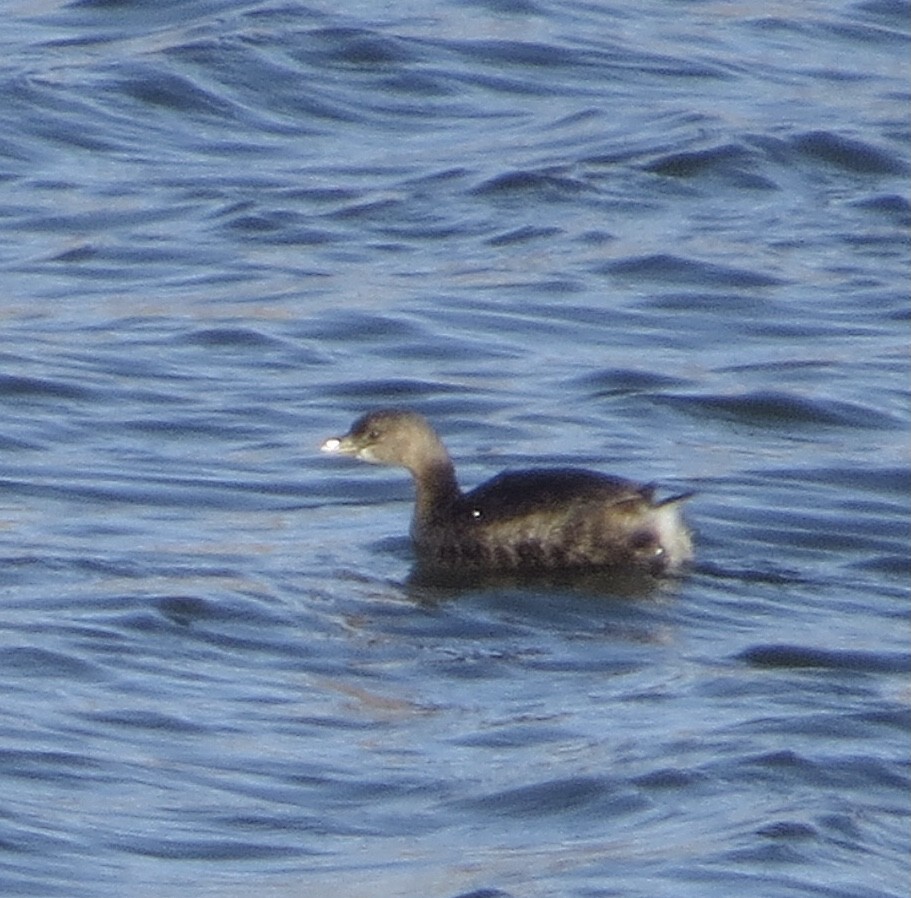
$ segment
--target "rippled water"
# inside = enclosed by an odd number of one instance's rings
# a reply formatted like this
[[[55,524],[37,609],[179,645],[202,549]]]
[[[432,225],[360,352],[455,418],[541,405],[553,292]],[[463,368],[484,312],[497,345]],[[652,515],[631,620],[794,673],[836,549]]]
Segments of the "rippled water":
[[[544,896],[906,896],[909,840],[908,453],[908,2],[610,4],[532,0],[426,3],[132,2],[10,2],[0,40],[0,486],[0,893],[48,896],[308,895],[533,898]],[[419,407],[440,427],[467,487],[511,465],[578,464],[699,493],[689,506],[700,557],[687,579],[635,595],[604,579],[435,589],[412,580],[407,530],[412,491],[404,475],[321,457],[315,447],[367,408],[392,402]]]

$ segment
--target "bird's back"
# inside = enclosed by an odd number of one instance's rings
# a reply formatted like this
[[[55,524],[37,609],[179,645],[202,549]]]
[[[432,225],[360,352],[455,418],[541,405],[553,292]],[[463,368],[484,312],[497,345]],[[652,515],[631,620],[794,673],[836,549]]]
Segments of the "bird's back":
[[[656,574],[665,571],[668,555],[662,544],[674,531],[673,520],[680,521],[676,509],[653,503],[654,488],[583,469],[557,469],[505,472],[469,492],[430,521],[416,521],[413,533],[421,562],[440,567],[503,570],[625,566],[643,567]]]

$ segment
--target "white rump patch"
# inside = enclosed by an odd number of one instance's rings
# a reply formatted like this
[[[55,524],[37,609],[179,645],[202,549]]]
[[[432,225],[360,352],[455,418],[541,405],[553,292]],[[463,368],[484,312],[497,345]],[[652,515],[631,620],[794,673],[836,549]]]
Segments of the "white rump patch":
[[[682,519],[679,504],[673,502],[661,506],[653,511],[653,521],[660,545],[667,557],[667,567],[671,572],[693,559],[693,548],[690,534]]]

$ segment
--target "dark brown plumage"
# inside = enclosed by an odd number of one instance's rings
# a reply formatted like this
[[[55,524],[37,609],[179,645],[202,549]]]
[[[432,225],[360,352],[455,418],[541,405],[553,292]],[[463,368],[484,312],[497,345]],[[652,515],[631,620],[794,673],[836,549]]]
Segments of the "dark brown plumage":
[[[416,485],[416,500],[411,532],[419,562],[426,567],[455,570],[510,571],[611,568],[656,574],[677,573],[692,557],[692,540],[680,514],[680,506],[690,493],[661,501],[654,500],[654,487],[582,469],[556,468],[502,473],[466,494],[459,489],[450,455],[426,419],[412,410],[382,409],[359,418],[346,435],[325,440],[321,449],[374,463],[403,466],[410,471]]]

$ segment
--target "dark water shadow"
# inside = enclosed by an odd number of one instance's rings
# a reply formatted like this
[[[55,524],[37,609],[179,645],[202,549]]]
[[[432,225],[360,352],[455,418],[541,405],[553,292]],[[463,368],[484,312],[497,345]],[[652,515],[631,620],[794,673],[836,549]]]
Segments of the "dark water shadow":
[[[843,650],[811,647],[787,644],[763,644],[750,647],[739,654],[737,658],[756,668],[773,669],[802,669],[813,668],[823,670],[894,674],[907,674],[911,669],[911,656],[903,652],[879,652],[860,650]]]
[[[564,594],[601,600],[631,600],[652,598],[673,592],[681,578],[658,577],[642,572],[619,571],[615,569],[571,570],[511,572],[453,571],[426,567],[415,563],[405,581],[406,592],[410,598],[423,604],[436,604],[457,599],[461,596],[481,592],[523,592],[539,594]]]

